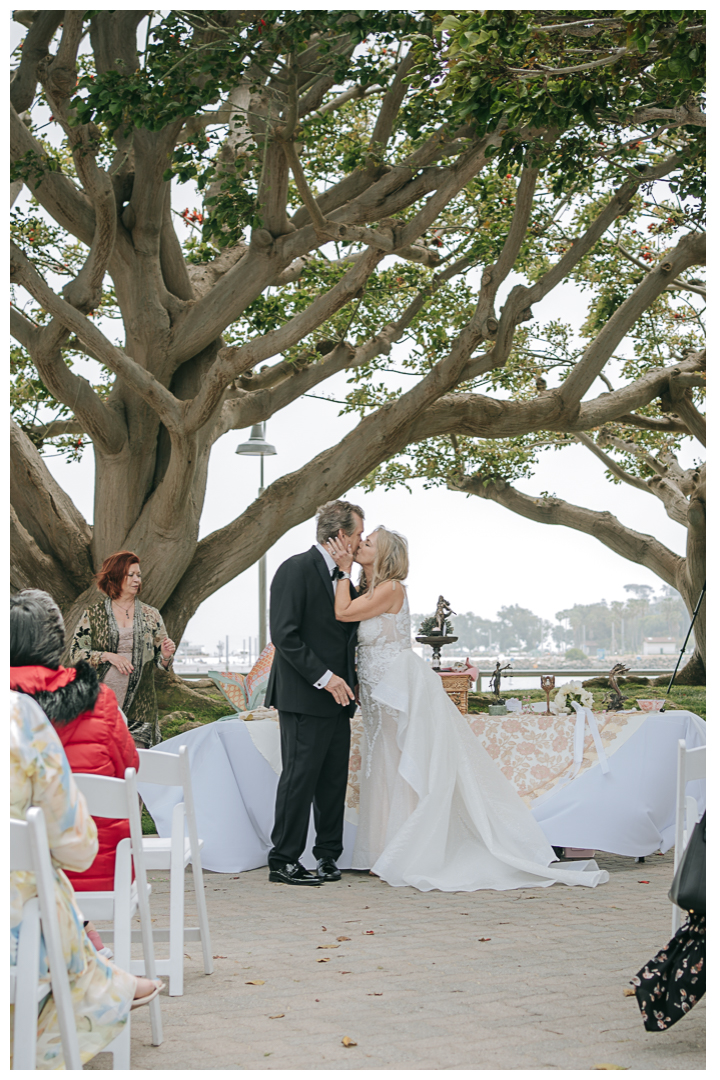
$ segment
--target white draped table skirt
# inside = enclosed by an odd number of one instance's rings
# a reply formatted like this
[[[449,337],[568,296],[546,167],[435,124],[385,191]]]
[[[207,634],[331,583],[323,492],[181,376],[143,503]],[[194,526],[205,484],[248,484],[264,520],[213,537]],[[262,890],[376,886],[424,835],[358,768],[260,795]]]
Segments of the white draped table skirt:
[[[598,762],[563,786],[561,781],[530,806],[550,845],[593,849],[637,857],[668,849],[674,843],[677,752],[678,739],[684,739],[688,748],[705,745],[705,722],[690,712],[680,711],[645,716],[631,735],[608,758],[609,770],[603,773]],[[280,763],[279,725],[272,719],[246,721],[235,717],[196,728],[157,745],[156,749],[175,753],[182,744],[188,746],[199,835],[203,839],[202,866],[209,871],[235,873],[267,865]],[[143,784],[140,773],[138,788],[161,836],[170,836],[173,807],[182,800],[182,789]],[[343,853],[339,867],[352,868],[357,819],[356,800],[346,810]],[[705,808],[705,781],[688,784],[688,793],[697,799],[701,815]],[[311,868],[315,867],[311,852],[314,833],[311,817],[308,845],[301,861]],[[360,774],[358,763],[351,760],[353,774]]]

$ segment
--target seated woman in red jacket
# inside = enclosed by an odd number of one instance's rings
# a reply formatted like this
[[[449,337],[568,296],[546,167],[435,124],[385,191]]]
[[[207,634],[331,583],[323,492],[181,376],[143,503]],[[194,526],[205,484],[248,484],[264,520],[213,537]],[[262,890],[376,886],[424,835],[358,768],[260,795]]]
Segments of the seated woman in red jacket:
[[[10,636],[11,640],[11,689],[31,695],[44,711],[59,735],[72,771],[123,778],[127,767],[138,768],[139,759],[136,747],[120,712],[114,692],[106,684],[99,683],[95,670],[86,662],[80,661],[74,669],[59,666],[64,644],[64,624],[60,610],[48,594],[39,590],[26,590],[11,598]],[[115,854],[118,843],[130,834],[128,819],[95,818],[98,833],[99,851],[90,868],[82,873],[66,873],[75,891],[112,890],[114,881]],[[103,944],[90,925],[87,934],[96,946]]]

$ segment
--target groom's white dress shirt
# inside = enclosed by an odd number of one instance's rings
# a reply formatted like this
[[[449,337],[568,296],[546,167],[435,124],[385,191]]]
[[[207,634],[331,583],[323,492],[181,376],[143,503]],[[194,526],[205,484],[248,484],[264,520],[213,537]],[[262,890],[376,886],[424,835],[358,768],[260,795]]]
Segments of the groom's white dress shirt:
[[[337,588],[337,578],[332,578],[333,573],[336,565],[328,551],[319,543],[315,543],[315,546],[322,555],[331,577],[331,583],[335,595]],[[332,671],[328,670],[313,684],[316,689],[324,689],[332,676]]]

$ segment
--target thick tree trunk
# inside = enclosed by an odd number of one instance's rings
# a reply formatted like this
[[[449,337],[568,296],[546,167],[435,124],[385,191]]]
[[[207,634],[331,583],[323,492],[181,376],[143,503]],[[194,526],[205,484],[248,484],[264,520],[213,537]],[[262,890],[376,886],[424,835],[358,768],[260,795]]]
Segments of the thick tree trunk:
[[[696,650],[692,655],[690,659],[678,672],[673,682],[673,685],[681,685],[702,686],[706,686],[706,670],[704,662],[701,655]],[[654,680],[654,685],[663,685],[667,687],[668,681],[666,676],[662,681],[658,680]]]
[[[682,579],[677,586],[691,614],[694,610],[706,581],[706,501],[705,465],[703,465],[694,491],[690,499],[688,511],[688,526],[687,555]],[[691,660],[678,676],[678,682],[681,674],[684,682],[705,685],[706,652],[706,598],[699,607],[693,629],[695,640],[695,650]]]

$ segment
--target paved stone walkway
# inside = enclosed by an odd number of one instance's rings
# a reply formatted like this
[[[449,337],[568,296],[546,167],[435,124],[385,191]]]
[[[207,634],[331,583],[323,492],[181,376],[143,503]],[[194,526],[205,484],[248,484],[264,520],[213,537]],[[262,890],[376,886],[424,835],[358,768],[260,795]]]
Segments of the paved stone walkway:
[[[199,942],[186,945],[185,996],[163,997],[164,1045],[152,1048],[147,1009],[132,1015],[133,1069],[198,1069],[591,1069],[602,1064],[637,1070],[705,1069],[705,1000],[667,1032],[645,1033],[635,999],[622,995],[630,977],[669,939],[671,909],[666,897],[672,874],[672,852],[637,865],[632,858],[598,854],[598,863],[610,871],[610,883],[593,889],[558,886],[513,891],[446,894],[392,888],[362,872],[345,872],[341,882],[313,889],[268,884],[266,868],[238,875],[206,873],[205,880],[216,967],[213,976],[203,976]],[[168,899],[167,874],[153,872],[152,916],[166,926]],[[110,1055],[99,1055],[86,1069],[111,1068]],[[190,878],[187,874],[188,903],[193,907]],[[343,1046],[344,1036],[357,1045]]]

